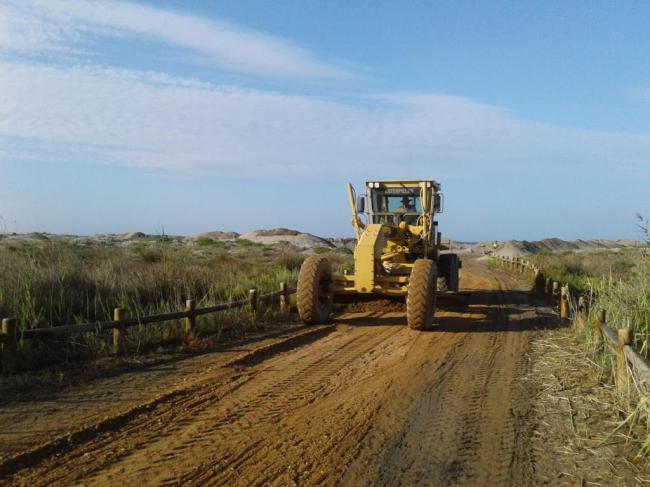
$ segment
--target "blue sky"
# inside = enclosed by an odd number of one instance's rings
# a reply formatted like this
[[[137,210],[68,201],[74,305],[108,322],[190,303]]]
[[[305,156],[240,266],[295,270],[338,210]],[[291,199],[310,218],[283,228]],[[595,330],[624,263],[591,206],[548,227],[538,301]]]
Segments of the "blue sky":
[[[193,1],[117,2],[106,0],[0,0],[0,231],[42,231],[83,234],[135,231],[189,234],[216,229],[241,231],[282,225],[322,235],[351,235],[344,183],[384,178],[434,178],[442,182],[447,208],[440,218],[442,231],[457,239],[635,238],[635,212],[650,214],[650,6],[647,2],[567,2]]]

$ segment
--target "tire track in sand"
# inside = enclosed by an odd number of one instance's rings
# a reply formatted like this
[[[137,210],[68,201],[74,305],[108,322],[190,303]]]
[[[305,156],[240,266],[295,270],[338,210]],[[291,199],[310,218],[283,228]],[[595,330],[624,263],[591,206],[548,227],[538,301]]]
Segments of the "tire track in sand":
[[[438,329],[456,331],[467,330],[461,345],[450,350],[441,369],[437,371],[434,363],[424,367],[425,378],[412,387],[420,388],[411,404],[401,404],[409,409],[402,414],[399,421],[378,423],[378,429],[370,433],[342,483],[352,485],[359,482],[375,485],[516,485],[510,480],[513,467],[516,426],[512,409],[517,400],[513,387],[521,356],[527,345],[529,321],[536,319],[535,310],[516,301],[506,289],[514,284],[507,283],[496,273],[478,273],[473,279],[479,283],[475,287],[497,291],[486,295],[488,307],[477,291],[470,305],[470,313],[457,320],[442,320]],[[487,308],[484,320],[469,320],[473,308]],[[397,397],[388,402],[398,408],[400,403]],[[396,395],[405,394],[398,388]],[[381,459],[373,462],[374,455]]]
[[[250,432],[261,424],[274,423],[279,415],[291,412],[319,393],[327,384],[325,379],[370,349],[401,331],[401,327],[350,328],[344,333],[333,334],[314,344],[319,351],[311,351],[311,346],[271,359],[248,375],[231,391],[209,389],[196,397],[182,398],[167,406],[164,411],[156,410],[114,434],[109,433],[102,438],[79,447],[56,459],[61,468],[46,467],[47,474],[34,470],[24,480],[33,485],[45,485],[54,482],[66,484],[83,479],[98,484],[119,481],[151,483],[153,478],[158,483],[172,482],[186,473],[223,456],[227,462],[238,463],[236,455],[223,455],[225,445],[249,444],[248,438],[256,436]],[[93,455],[85,455],[90,450]]]

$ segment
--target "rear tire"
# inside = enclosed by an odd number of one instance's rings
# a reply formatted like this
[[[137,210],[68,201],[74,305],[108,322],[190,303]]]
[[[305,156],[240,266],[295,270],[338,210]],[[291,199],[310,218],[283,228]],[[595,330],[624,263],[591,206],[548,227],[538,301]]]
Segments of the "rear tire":
[[[332,295],[329,289],[331,281],[331,265],[328,259],[322,256],[310,256],[302,264],[298,279],[297,292],[297,305],[300,318],[307,324],[313,324],[322,323],[327,321],[331,312],[332,304]]]
[[[411,329],[420,330],[425,330],[431,327],[435,311],[436,299],[437,269],[436,263],[432,260],[428,259],[417,259],[411,272],[407,294],[407,319],[408,325]]]

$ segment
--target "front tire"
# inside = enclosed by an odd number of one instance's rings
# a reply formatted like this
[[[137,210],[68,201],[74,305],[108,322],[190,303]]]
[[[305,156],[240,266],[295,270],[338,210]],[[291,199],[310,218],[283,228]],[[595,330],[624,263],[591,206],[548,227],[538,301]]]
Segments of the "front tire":
[[[430,328],[432,323],[435,310],[436,300],[437,270],[436,264],[433,260],[427,259],[417,259],[411,272],[407,294],[407,321],[410,328],[416,330],[425,330]]]
[[[322,323],[328,321],[332,306],[332,295],[330,290],[331,276],[331,265],[328,259],[322,256],[310,256],[302,264],[298,279],[297,292],[297,305],[300,318],[307,324],[313,324]]]

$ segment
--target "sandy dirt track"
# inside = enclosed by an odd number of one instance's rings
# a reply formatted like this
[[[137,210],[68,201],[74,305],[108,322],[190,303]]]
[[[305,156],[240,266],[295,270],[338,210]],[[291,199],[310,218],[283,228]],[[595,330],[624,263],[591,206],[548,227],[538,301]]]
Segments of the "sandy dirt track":
[[[450,485],[532,485],[540,471],[531,452],[531,392],[518,378],[527,366],[523,358],[533,331],[548,326],[552,318],[529,304],[525,283],[503,272],[490,270],[479,261],[468,261],[462,276],[461,287],[472,292],[469,307],[439,310],[433,331],[417,332],[406,328],[404,313],[375,311],[342,314],[329,326],[289,332],[234,352],[197,357],[174,370],[162,369],[134,374],[129,380],[112,378],[67,394],[68,402],[53,397],[45,406],[29,404],[14,406],[32,412],[20,425],[21,434],[8,434],[8,423],[19,418],[8,408],[0,417],[0,439],[4,442],[0,467],[1,482],[19,485]],[[78,430],[65,441],[60,438],[75,424]]]

